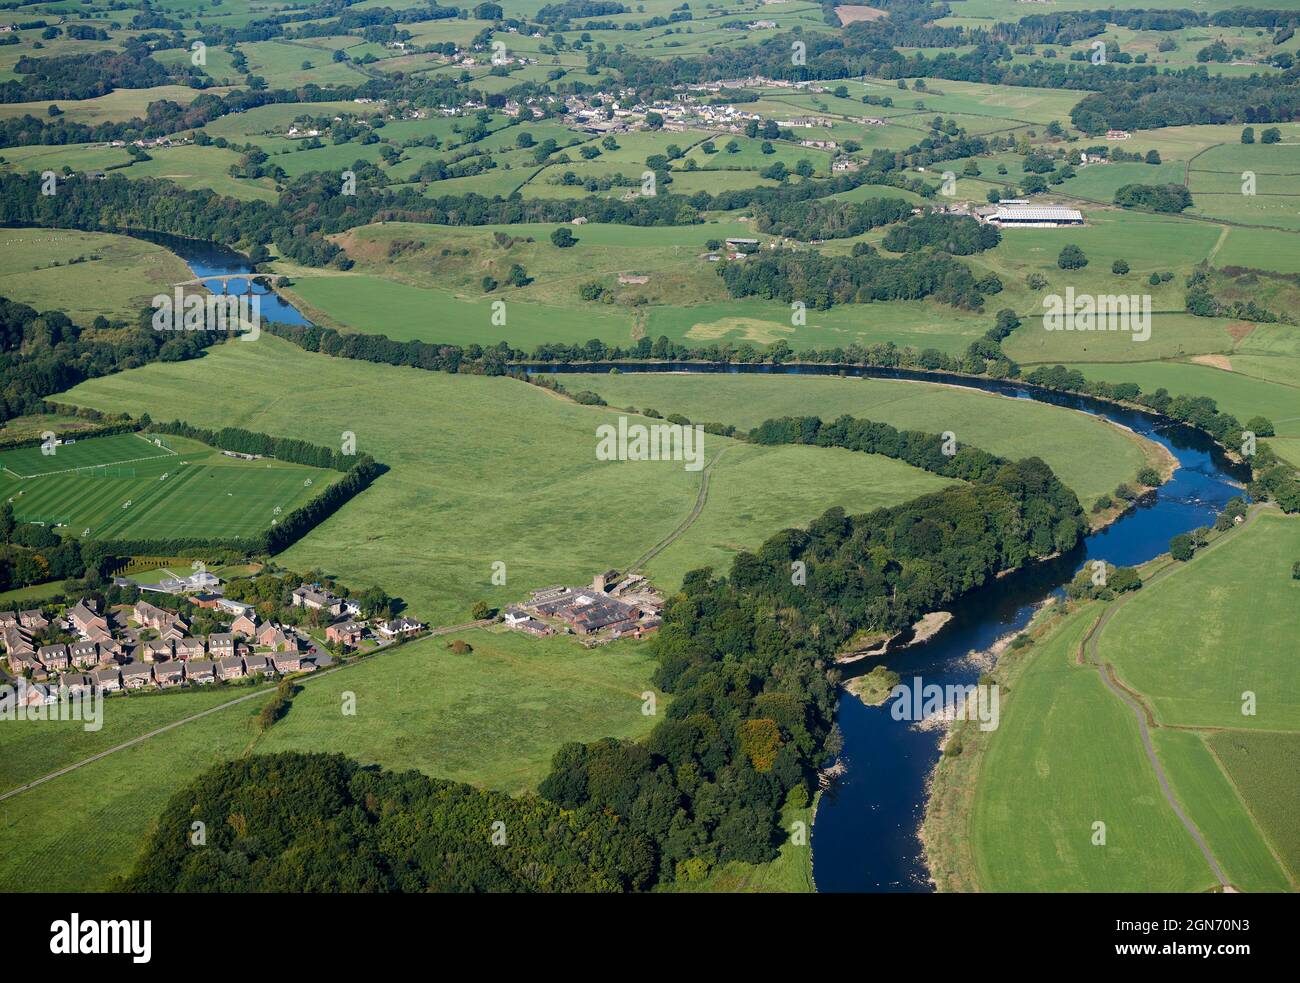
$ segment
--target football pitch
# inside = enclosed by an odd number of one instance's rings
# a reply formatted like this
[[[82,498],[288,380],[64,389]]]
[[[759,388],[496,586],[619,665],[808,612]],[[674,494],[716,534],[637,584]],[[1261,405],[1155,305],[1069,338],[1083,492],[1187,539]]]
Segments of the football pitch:
[[[320,492],[338,477],[334,472],[273,460],[247,461],[226,456],[198,442],[179,437],[123,434],[77,441],[55,447],[49,455],[36,446],[0,453],[0,497],[12,504],[16,520],[66,527],[73,536],[99,539],[232,538],[255,536]]]

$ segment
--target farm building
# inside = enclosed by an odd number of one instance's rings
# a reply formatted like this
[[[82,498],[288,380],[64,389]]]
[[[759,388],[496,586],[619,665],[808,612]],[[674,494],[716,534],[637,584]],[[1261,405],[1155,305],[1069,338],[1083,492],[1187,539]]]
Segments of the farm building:
[[[1080,226],[1084,224],[1083,215],[1079,210],[1062,206],[1018,205],[1000,205],[986,217],[986,221],[1004,228],[1056,228],[1070,226]]]

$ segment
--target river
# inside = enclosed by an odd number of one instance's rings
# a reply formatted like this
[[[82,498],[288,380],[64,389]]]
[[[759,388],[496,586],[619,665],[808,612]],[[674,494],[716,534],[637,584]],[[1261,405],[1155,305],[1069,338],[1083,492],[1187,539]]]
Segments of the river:
[[[1006,576],[948,606],[955,617],[932,639],[863,666],[861,672],[882,661],[906,680],[919,675],[927,686],[974,683],[980,672],[966,656],[991,647],[999,638],[1026,625],[1036,608],[1059,591],[1083,564],[1095,558],[1126,566],[1142,563],[1166,551],[1171,536],[1211,523],[1230,498],[1241,493],[1242,473],[1205,434],[1143,412],[1076,395],[1046,391],[1008,381],[980,380],[954,375],[865,367],[762,365],[705,366],[697,363],[619,364],[619,371],[837,375],[842,374],[948,384],[1039,401],[1103,416],[1161,444],[1173,454],[1179,465],[1171,480],[1105,529],[1095,532],[1069,554]],[[819,892],[924,892],[932,889],[917,833],[925,810],[927,781],[938,759],[940,731],[922,731],[891,716],[888,704],[870,708],[848,693],[841,694],[837,718],[844,737],[845,777],[821,799],[812,833],[814,876]],[[246,259],[218,245],[173,237],[133,233],[170,248],[200,277],[252,271]],[[293,324],[310,324],[298,310],[261,287],[263,318]],[[541,363],[524,367],[535,372],[607,373],[611,365],[593,364],[558,367]],[[230,289],[243,289],[243,281],[235,281]]]

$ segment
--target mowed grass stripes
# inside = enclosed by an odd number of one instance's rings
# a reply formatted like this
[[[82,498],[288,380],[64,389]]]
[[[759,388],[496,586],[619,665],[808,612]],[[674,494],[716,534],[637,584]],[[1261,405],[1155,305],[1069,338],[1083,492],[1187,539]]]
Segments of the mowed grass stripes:
[[[164,438],[169,447],[159,447],[133,433],[85,440],[57,448],[55,455],[43,455],[39,447],[0,452],[0,498],[12,503],[18,520],[66,525],[74,536],[88,535],[96,539],[223,538],[255,536],[321,492],[340,476],[331,471],[271,460],[247,461],[231,458],[198,442],[176,437]]]

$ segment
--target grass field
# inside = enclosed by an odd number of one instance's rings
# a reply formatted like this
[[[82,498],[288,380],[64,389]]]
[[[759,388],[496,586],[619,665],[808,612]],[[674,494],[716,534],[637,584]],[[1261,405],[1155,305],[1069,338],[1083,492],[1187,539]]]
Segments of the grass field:
[[[1133,712],[1106,690],[1094,668],[1075,664],[1075,652],[1097,612],[1094,608],[1071,616],[1042,647],[1019,680],[1002,710],[1000,726],[985,752],[972,811],[970,835],[979,882],[986,891],[1201,891],[1216,884],[1207,864],[1159,792],[1155,776],[1143,752]],[[1093,823],[1105,822],[1106,845],[1093,845]]]
[[[1293,621],[1300,608],[1300,582],[1291,577],[1291,567],[1300,557],[1300,522],[1277,514],[1264,514],[1244,534],[1232,537],[1142,592],[1120,608],[1102,637],[1098,655],[1115,666],[1124,682],[1147,697],[1161,724],[1273,731],[1300,731],[1300,664],[1292,647],[1278,643],[1278,628]],[[1258,711],[1251,716],[1242,715],[1243,692],[1256,693]]]
[[[1119,605],[1099,639],[1098,655],[1155,715],[1151,739],[1174,796],[1206,841],[1230,885],[1249,891],[1295,890],[1300,850],[1293,819],[1300,797],[1295,668],[1286,647],[1276,644],[1277,632],[1295,609],[1299,589],[1289,570],[1300,550],[1300,522],[1270,511],[1185,565],[1177,565]],[[1207,863],[1166,802],[1142,748],[1133,711],[1103,686],[1096,666],[1075,661],[1084,634],[1101,612],[1094,604],[1072,614],[1040,644],[1011,689],[1000,727],[983,751],[969,819],[976,882],[988,890],[1205,890],[1214,885]],[[1107,823],[1108,846],[1094,848],[1074,831],[1096,819]],[[1256,694],[1257,716],[1242,716],[1244,692]],[[1130,851],[1124,863],[1114,864],[1114,846]],[[1009,827],[1021,831],[1013,843],[1004,833]]]
[[[649,730],[657,718],[640,713],[652,666],[643,646],[629,642],[587,651],[570,638],[534,639],[511,633],[476,631],[459,635],[474,647],[471,655],[452,655],[444,637],[419,641],[367,659],[336,674],[306,683],[289,713],[269,734],[259,735],[255,718],[262,702],[259,698],[182,726],[7,800],[0,812],[0,890],[102,890],[110,876],[127,871],[154,818],[174,789],[220,760],[259,750],[336,750],[390,768],[417,768],[429,774],[516,792],[533,787],[548,770],[550,754],[564,741],[587,741],[610,735],[636,738]],[[105,730],[88,736],[71,725],[24,724],[6,728],[0,748],[28,758],[0,772],[6,788],[244,692],[240,687],[209,692],[109,700],[105,707]],[[356,717],[341,714],[343,691],[356,694]],[[61,862],[75,849],[79,863]]]
[[[587,650],[571,637],[534,638],[499,627],[432,639],[389,653],[304,688],[287,717],[252,746],[255,752],[338,749],[364,762],[399,770],[413,767],[435,775],[518,792],[533,788],[549,771],[551,754],[563,742],[612,736],[633,739],[646,734],[657,720],[640,712],[653,665],[644,643],[629,642]],[[356,694],[356,716],[343,716],[339,710],[344,691]],[[469,655],[454,655],[447,646],[459,637],[474,649]],[[661,714],[667,699],[660,695],[658,709]]]
[[[1226,731],[1207,737],[1207,742],[1248,807],[1252,816],[1290,872],[1293,886],[1300,881],[1300,829],[1294,821],[1300,806],[1300,782],[1295,781],[1300,769],[1300,733],[1272,734]]]
[[[1115,382],[1136,382],[1148,393],[1162,387],[1172,394],[1204,395],[1215,399],[1219,409],[1233,413],[1242,423],[1259,413],[1273,421],[1278,434],[1282,436],[1300,436],[1300,377],[1287,386],[1205,365],[1183,362],[1142,362],[1127,364],[1108,363],[1100,364],[1077,363],[1070,365],[1089,378]]]
[[[1144,462],[1142,442],[1097,418],[1047,405],[932,384],[866,379],[627,373],[620,375],[563,376],[570,389],[587,388],[601,394],[611,405],[685,414],[695,422],[717,421],[748,429],[770,418],[792,415],[818,415],[827,421],[845,413],[888,423],[900,428],[940,433],[951,429],[960,440],[1011,458],[1038,456],[1047,462],[1087,505],[1122,481],[1130,481]]]
[[[241,426],[330,445],[346,430],[356,433],[358,451],[370,453],[393,469],[279,558],[292,569],[324,568],[357,585],[376,583],[406,599],[412,610],[433,623],[457,623],[479,597],[501,605],[518,599],[526,589],[561,582],[588,582],[596,571],[628,566],[685,520],[696,502],[701,476],[676,462],[619,463],[595,460],[595,426],[617,419],[613,411],[576,405],[516,381],[389,367],[310,354],[266,335],[258,343],[223,345],[197,362],[157,364],[86,383],[63,397],[79,404],[154,415],[174,413],[174,393],[186,392],[188,421],[200,426]],[[860,454],[841,466],[830,457],[808,514],[796,517],[774,494],[755,497],[759,505],[735,515],[706,508],[698,527],[702,550],[757,543],[790,521],[807,522],[836,500],[851,507],[905,500],[936,486],[931,475]],[[734,466],[738,487],[770,488],[772,477],[802,470],[808,449],[784,448],[785,453],[724,455],[712,476],[725,502]],[[663,553],[665,576],[689,566],[691,528],[680,542],[684,553]],[[507,563],[508,586],[491,586],[492,562]],[[709,437],[704,444],[707,457],[735,442]]]
[[[270,527],[278,516],[303,505],[340,476],[336,472],[278,461],[245,461],[224,456],[217,450],[186,438],[164,437],[167,446],[158,447],[136,433],[85,439],[54,448],[54,455],[45,456],[39,446],[0,452],[0,498],[12,501],[17,519],[65,525],[74,536],[89,534],[97,539],[147,539],[181,537],[248,538]]]
[[[62,310],[77,323],[87,326],[99,315],[132,320],[159,293],[170,292],[172,285],[192,277],[184,262],[164,248],[129,236],[53,229],[0,229],[0,295],[42,310]]]

